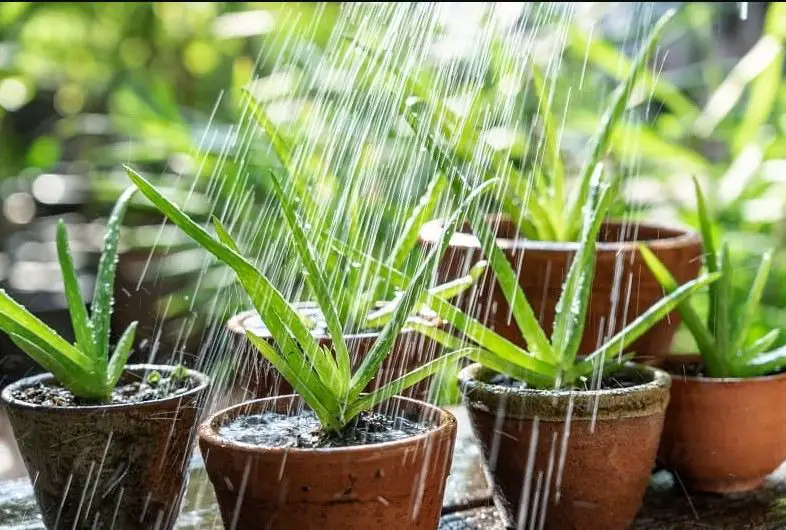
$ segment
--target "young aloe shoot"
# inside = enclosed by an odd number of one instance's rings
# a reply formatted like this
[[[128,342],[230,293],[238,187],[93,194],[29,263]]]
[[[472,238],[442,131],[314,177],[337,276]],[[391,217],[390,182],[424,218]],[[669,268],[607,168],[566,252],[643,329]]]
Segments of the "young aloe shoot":
[[[122,373],[131,350],[138,322],[131,323],[122,335],[110,357],[110,324],[112,311],[114,283],[118,249],[119,229],[128,204],[136,189],[130,187],[120,195],[109,217],[92,302],[91,312],[89,316],[79,285],[71,253],[65,224],[60,220],[57,226],[57,252],[65,288],[65,293],[76,341],[71,344],[8,295],[4,290],[0,290],[0,328],[9,335],[12,341],[76,397],[87,401],[104,402],[109,399]]]
[[[718,253],[714,236],[713,223],[698,181],[694,177],[694,185],[704,249],[704,262],[708,271],[722,274],[719,280],[708,287],[709,295],[709,306],[705,323],[689,301],[682,302],[678,307],[685,325],[693,336],[703,360],[703,374],[709,377],[756,377],[778,372],[786,366],[786,348],[770,349],[780,333],[776,328],[749,344],[749,336],[769,273],[773,254],[770,250],[764,254],[748,294],[748,298],[741,310],[732,295],[733,271],[730,259],[728,246],[725,242]],[[667,292],[673,292],[676,285],[675,279],[659,259],[647,247],[641,246],[640,251],[653,274]]]
[[[530,346],[530,352],[520,348],[466,315],[438,296],[431,296],[423,301],[439,316],[469,340],[471,345],[467,346],[465,340],[442,330],[413,324],[416,329],[449,348],[469,348],[468,356],[494,370],[525,382],[528,386],[547,389],[572,388],[584,385],[593,376],[607,375],[621,368],[634,354],[625,352],[625,348],[696,291],[716,280],[718,274],[709,274],[679,287],[667,296],[659,301],[595,351],[583,359],[576,357],[584,330],[594,270],[596,241],[602,220],[611,202],[613,184],[601,181],[601,171],[596,171],[587,196],[588,202],[583,211],[583,227],[578,249],[564,282],[552,333],[547,339],[518,284],[507,286],[517,291],[511,302],[529,308],[520,312],[522,320],[521,331]],[[334,241],[334,248],[345,254],[359,256],[358,252]],[[406,283],[407,279],[400,271],[386,270],[396,282]],[[495,265],[500,262],[491,261],[496,277],[501,278]]]
[[[444,236],[421,264],[412,280],[402,287],[404,293],[376,341],[355,372],[351,372],[349,355],[343,333],[343,326],[326,286],[326,279],[321,261],[311,244],[292,202],[284,192],[276,174],[271,175],[274,190],[279,200],[295,247],[308,274],[306,278],[326,318],[327,328],[333,342],[334,352],[322,347],[305,326],[295,309],[257,268],[240,253],[232,237],[217,219],[212,220],[218,235],[213,236],[194,221],[143,177],[128,167],[128,175],[146,197],[166,216],[196,242],[234,270],[241,284],[273,337],[273,342],[265,341],[248,331],[246,337],[292,386],[318,418],[326,432],[339,432],[358,415],[430,376],[466,353],[464,349],[453,351],[365,394],[363,392],[376,377],[399,332],[408,321],[413,308],[424,292],[435,264],[444,251],[450,238],[469,206],[497,182],[489,181],[471,192],[451,218]]]

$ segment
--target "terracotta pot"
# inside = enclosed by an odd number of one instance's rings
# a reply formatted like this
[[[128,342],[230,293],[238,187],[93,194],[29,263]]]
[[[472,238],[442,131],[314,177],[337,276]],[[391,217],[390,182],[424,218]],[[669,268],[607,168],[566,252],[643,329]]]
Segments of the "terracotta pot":
[[[385,405],[388,409],[414,418],[434,422],[437,426],[430,431],[399,441],[370,445],[331,449],[268,448],[233,442],[221,438],[217,432],[222,424],[242,415],[270,411],[294,413],[302,409],[302,401],[298,396],[290,395],[257,400],[234,406],[215,414],[199,427],[200,446],[209,477],[214,487],[225,527],[239,529],[291,530],[356,530],[383,529],[434,530],[438,525],[447,476],[450,469],[456,434],[456,419],[447,412],[422,402],[400,397],[393,398]]]
[[[484,470],[493,489],[494,501],[508,527],[561,529],[610,530],[627,528],[634,519],[647,487],[655,459],[669,395],[669,375],[652,367],[630,365],[625,370],[628,379],[642,382],[627,388],[593,391],[546,391],[488,384],[494,373],[474,363],[460,372],[459,378],[474,433],[479,441],[484,459]]]
[[[701,266],[702,244],[698,233],[643,223],[606,222],[602,228],[597,247],[596,269],[592,287],[587,321],[579,355],[587,355],[663,297],[663,291],[636,249],[637,242],[645,241],[681,284],[697,277]],[[498,242],[519,274],[519,284],[547,333],[552,329],[556,306],[571,260],[578,248],[578,244],[535,241],[517,238],[513,223],[502,216],[491,216],[488,220],[498,235]],[[510,314],[509,307],[489,268],[474,288],[455,298],[456,305],[513,342],[522,346],[527,346]],[[439,267],[437,278],[440,283],[465,275],[474,264],[484,258],[478,241],[466,225],[463,232],[454,235]],[[679,313],[673,311],[627,348],[642,359],[668,351],[680,321]],[[428,247],[438,240],[442,231],[442,222],[437,220],[425,224],[420,233],[421,243]]]
[[[171,529],[179,512],[196,430],[209,384],[207,376],[189,370],[189,375],[198,381],[199,386],[174,397],[134,404],[116,405],[60,407],[36,405],[15,399],[11,394],[16,390],[41,383],[50,384],[55,380],[49,373],[20,380],[4,389],[2,395],[16,440],[33,484],[35,496],[47,529]],[[173,367],[152,365],[129,365],[120,382],[140,380],[149,371],[170,372]]]
[[[238,365],[233,371],[237,374],[234,386],[240,386],[249,398],[268,397],[293,393],[293,389],[247,340],[244,336],[246,329],[272,342],[271,336],[255,309],[237,315],[228,322],[227,326],[234,336],[231,340],[227,351],[242,352],[236,357]],[[397,337],[390,354],[383,363],[377,377],[367,386],[366,391],[370,391],[392,381],[438,356],[441,351],[439,344],[427,337],[410,329],[404,328]],[[352,361],[353,370],[358,368],[365,356],[371,349],[379,336],[378,331],[359,333],[350,333],[345,336]],[[421,400],[427,400],[431,383],[431,377],[402,392],[403,396]],[[332,341],[325,331],[320,329],[315,333],[321,345],[332,348]],[[316,306],[313,302],[295,304],[299,309],[309,312],[314,311]]]
[[[786,373],[770,376],[746,378],[726,378],[692,377],[684,375],[689,370],[693,370],[700,362],[699,356],[677,356],[663,361],[662,366],[672,374],[671,400],[667,412],[659,454],[659,459],[665,468],[674,471],[686,487],[694,491],[725,493],[754,490],[786,460],[786,414],[780,404],[786,392]]]

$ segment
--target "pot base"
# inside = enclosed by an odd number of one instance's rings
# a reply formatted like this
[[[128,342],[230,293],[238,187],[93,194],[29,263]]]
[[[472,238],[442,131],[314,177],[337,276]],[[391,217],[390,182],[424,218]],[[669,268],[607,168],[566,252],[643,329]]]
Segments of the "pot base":
[[[724,494],[749,492],[758,489],[764,484],[766,477],[744,478],[738,478],[730,476],[728,479],[695,479],[685,480],[680,478],[681,482],[688,491]]]

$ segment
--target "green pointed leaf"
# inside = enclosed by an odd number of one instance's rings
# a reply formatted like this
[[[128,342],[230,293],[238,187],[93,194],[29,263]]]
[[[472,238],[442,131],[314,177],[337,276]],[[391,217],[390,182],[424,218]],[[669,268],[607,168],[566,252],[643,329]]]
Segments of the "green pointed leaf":
[[[507,302],[512,309],[513,316],[527,343],[529,348],[538,358],[547,362],[555,360],[552,348],[519,284],[518,277],[504,253],[497,245],[496,238],[478,208],[472,207],[468,215],[472,230],[479,239],[484,254],[489,262]],[[452,157],[438,146],[428,132],[418,129],[420,123],[415,119],[410,121],[417,132],[423,134],[425,146],[449,180],[455,194],[465,193],[470,187],[466,178],[452,161]]]
[[[47,325],[10,297],[4,290],[0,289],[0,313],[5,321],[2,329],[7,332],[13,332],[29,340],[34,337],[37,346],[48,351],[54,351],[85,372],[93,372],[96,368],[92,359],[70,344]]]
[[[326,281],[322,273],[322,265],[317,263],[316,251],[310,245],[305,233],[301,227],[302,222],[298,217],[290,201],[283,191],[276,175],[270,172],[274,192],[278,199],[291,233],[295,247],[307,272],[306,280],[318,303],[323,315],[336,352],[336,365],[339,375],[337,380],[341,385],[337,391],[339,395],[344,395],[348,390],[348,385],[351,378],[351,361],[343,333],[343,327],[332,299]],[[326,362],[333,362],[331,357]]]
[[[138,324],[139,323],[135,321],[130,324],[121,337],[116,346],[108,366],[105,382],[109,395],[115,387],[125,367],[133,345]]]
[[[92,325],[90,321],[73,262],[66,229],[64,222],[61,218],[57,224],[56,240],[59,264],[63,277],[65,292],[72,324],[77,344],[80,350],[87,356],[95,358],[92,330]]]
[[[602,171],[594,171],[595,176],[583,213],[582,233],[578,251],[573,259],[566,278],[561,295],[556,306],[556,312],[551,342],[556,356],[563,369],[569,369],[573,364],[583,336],[589,302],[589,298],[594,277],[596,254],[596,243],[601,226],[611,204],[613,197],[608,184],[602,185],[601,180]]]
[[[449,242],[459,223],[463,221],[465,215],[470,206],[492,186],[497,184],[497,179],[486,181],[470,193],[451,217],[444,230],[440,240],[429,253],[428,257],[420,266],[397,306],[389,323],[384,327],[374,345],[364,359],[353,377],[349,395],[350,400],[354,399],[368,384],[376,375],[382,363],[389,353],[395,338],[410,316],[412,311],[425,289],[425,285],[432,275],[434,266],[437,261],[443,254]]]
[[[335,409],[335,405],[324,387],[310,374],[306,365],[289,363],[280,355],[278,351],[266,341],[250,332],[246,332],[246,337],[275,368],[302,398],[311,410],[317,415],[323,428],[329,431],[335,431],[341,428],[342,423]]]
[[[637,339],[674,309],[702,288],[719,279],[721,275],[714,273],[705,275],[684,284],[654,304],[601,347],[587,357],[584,362],[592,363],[599,357],[604,360],[609,355],[619,355],[624,352],[624,348]]]
[[[779,373],[786,367],[786,347],[782,347],[767,353],[759,355],[753,358],[745,364],[734,366],[734,373],[728,375],[730,376],[747,378],[764,376]]]
[[[104,398],[103,388],[95,387],[89,384],[95,379],[89,374],[71,364],[66,357],[54,355],[43,348],[41,343],[35,340],[34,336],[24,336],[16,333],[8,332],[12,342],[43,368],[52,374],[58,382],[78,397],[93,400],[100,400]]]
[[[120,196],[115,204],[107,222],[107,230],[99,263],[91,309],[92,316],[91,321],[93,332],[93,345],[95,349],[95,358],[100,368],[99,372],[104,372],[108,363],[110,332],[114,286],[118,249],[119,229],[129,202],[137,190],[130,186]]]
[[[722,377],[728,375],[728,360],[737,354],[732,349],[734,340],[733,335],[731,312],[732,308],[732,283],[733,273],[728,245],[724,242],[721,252],[720,270],[722,274],[716,285],[716,329],[714,334],[721,364],[721,372],[714,374],[708,365],[706,374],[712,377]]]
[[[608,151],[609,143],[616,126],[622,119],[634,88],[646,66],[646,61],[655,49],[666,25],[674,15],[674,10],[669,10],[660,18],[651,31],[646,43],[634,60],[624,80],[616,89],[612,97],[611,103],[604,114],[599,127],[589,142],[589,149],[590,153],[580,170],[578,180],[579,184],[569,204],[568,219],[573,223],[578,223],[581,218],[580,212],[586,201],[593,173],[598,164]],[[576,233],[578,229],[572,229],[571,233]]]
[[[347,420],[350,421],[360,413],[366,411],[398,394],[440,371],[452,363],[468,354],[474,348],[467,348],[445,354],[416,368],[397,379],[384,385],[370,393],[360,397],[347,408]]]
[[[760,308],[760,303],[770,270],[772,259],[772,251],[768,250],[763,256],[752,285],[748,294],[748,297],[741,314],[733,328],[731,339],[730,355],[734,356],[738,355],[740,350],[744,344],[757,313]]]
[[[564,199],[564,171],[560,154],[554,117],[552,111],[550,98],[548,94],[543,75],[538,66],[533,61],[531,65],[532,79],[535,92],[538,98],[538,116],[542,125],[543,132],[544,164],[546,170],[551,172],[550,182],[552,186],[553,196],[560,201]]]
[[[734,359],[733,364],[742,361],[743,364],[750,361],[754,358],[762,353],[767,352],[772,346],[780,335],[780,329],[773,329],[766,334],[755,341],[750,345],[739,353],[737,358]]]
[[[445,321],[477,344],[514,364],[518,364],[533,372],[549,376],[553,378],[556,373],[554,366],[545,362],[514,344],[466,314],[442,298],[425,291],[422,295],[420,303],[426,305]],[[331,249],[338,254],[371,264],[375,267],[379,267],[383,274],[387,275],[395,286],[402,289],[412,282],[405,274],[382,263],[362,252],[340,242],[328,234],[322,233],[322,238],[329,243]],[[417,326],[417,322],[411,322],[408,326]],[[426,333],[425,328],[420,331]]]
[[[718,358],[720,352],[716,347],[715,337],[702,321],[701,317],[688,300],[676,306],[683,321],[693,337],[706,364],[714,369],[718,369],[720,362]],[[652,251],[641,243],[638,247],[642,257],[655,278],[669,295],[673,293],[679,288],[678,283],[671,273]]]

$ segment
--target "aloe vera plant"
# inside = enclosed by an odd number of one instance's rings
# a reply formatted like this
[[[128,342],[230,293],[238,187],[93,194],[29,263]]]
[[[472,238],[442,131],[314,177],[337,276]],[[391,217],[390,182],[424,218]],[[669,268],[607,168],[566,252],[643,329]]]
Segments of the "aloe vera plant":
[[[306,278],[325,317],[328,331],[333,342],[333,352],[319,344],[294,308],[256,267],[241,254],[233,238],[218,219],[213,219],[216,235],[212,235],[194,221],[142,176],[130,168],[126,168],[130,178],[142,192],[160,211],[197,243],[235,271],[240,283],[274,338],[272,344],[247,331],[245,336],[291,385],[313,411],[327,433],[340,431],[356,416],[428,377],[467,353],[463,348],[448,353],[368,393],[362,393],[374,379],[388,354],[397,335],[405,324],[411,325],[410,313],[426,289],[435,262],[442,254],[453,231],[465,214],[467,207],[497,182],[488,181],[467,195],[461,206],[453,215],[443,238],[423,262],[410,282],[401,288],[405,291],[373,346],[353,374],[343,329],[344,325],[328,290],[322,263],[290,198],[284,191],[277,175],[271,174],[273,189],[278,198],[295,247],[307,273]]]
[[[131,186],[120,195],[109,217],[91,307],[89,315],[81,292],[72,257],[65,224],[60,220],[57,226],[57,252],[64,283],[66,299],[76,340],[74,344],[70,343],[7,294],[4,290],[0,290],[0,329],[7,333],[15,344],[43,368],[52,373],[57,381],[79,398],[89,401],[103,402],[109,399],[125,366],[133,344],[137,323],[133,322],[125,330],[110,357],[110,326],[120,224],[129,202],[136,190]]]
[[[753,377],[775,373],[786,367],[786,348],[769,350],[779,336],[779,330],[775,329],[749,344],[748,339],[769,273],[772,260],[772,251],[765,251],[744,303],[733,300],[732,287],[734,271],[731,263],[728,244],[724,241],[719,251],[715,239],[713,223],[698,181],[694,177],[694,183],[699,219],[705,252],[704,261],[707,270],[713,273],[721,273],[720,279],[709,287],[709,305],[705,322],[689,300],[677,306],[686,327],[692,335],[703,360],[703,374],[709,377]],[[667,292],[674,292],[676,282],[668,270],[648,248],[640,246],[641,253],[652,273]]]
[[[498,197],[500,208],[516,226],[521,234],[529,239],[549,241],[576,242],[581,234],[582,209],[586,202],[593,173],[610,150],[612,134],[621,122],[635,88],[646,69],[647,60],[655,49],[664,29],[676,11],[670,9],[654,26],[644,46],[632,61],[623,80],[616,88],[601,120],[588,142],[589,152],[573,182],[568,182],[565,168],[569,165],[563,160],[559,147],[557,125],[559,121],[553,114],[543,76],[534,61],[531,67],[531,88],[538,100],[541,134],[542,162],[524,171],[518,168],[504,152],[484,149],[479,131],[472,131],[471,124],[462,124],[462,119],[450,110],[446,104],[432,95],[427,87],[412,76],[408,76],[381,60],[381,56],[356,43],[356,48],[384,71],[390,70],[391,77],[405,86],[406,97],[401,102],[405,117],[415,131],[426,131],[433,141],[439,141],[442,147],[457,164],[474,163],[473,167],[481,167],[484,179],[502,174],[506,188]],[[418,102],[427,104],[433,111],[430,116],[415,111]]]
[[[439,296],[425,292],[418,301],[460,332],[463,337],[454,335],[442,329],[412,324],[419,331],[451,349],[464,348],[466,356],[512,378],[526,382],[529,386],[547,389],[576,387],[585,384],[593,375],[608,374],[620,368],[634,355],[624,351],[626,347],[695,292],[716,280],[720,274],[711,273],[678,287],[585,358],[576,357],[584,328],[594,270],[596,239],[605,213],[613,196],[612,183],[603,181],[601,171],[596,171],[587,194],[587,203],[583,211],[583,229],[577,251],[565,280],[552,333],[549,337],[538,322],[525,296],[514,279],[508,278],[504,270],[509,263],[493,256],[501,253],[490,233],[486,232],[486,238],[492,238],[489,255],[492,268],[499,278],[529,349],[520,348],[464,313]],[[360,251],[329,236],[322,236],[330,241],[333,251],[357,259],[371,259]],[[409,280],[405,274],[381,263],[376,263],[399,286],[408,285]],[[388,320],[397,309],[394,301],[372,316],[381,321]]]

